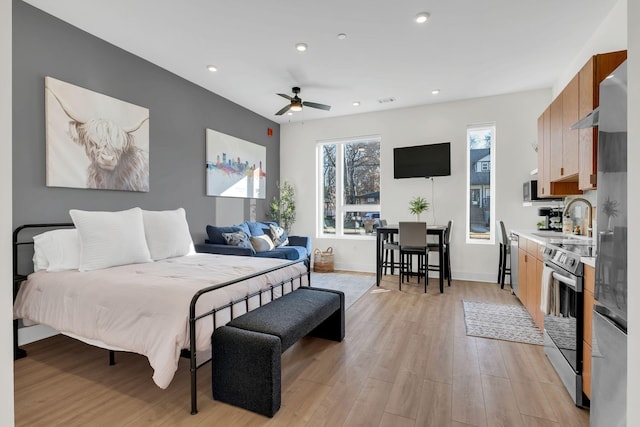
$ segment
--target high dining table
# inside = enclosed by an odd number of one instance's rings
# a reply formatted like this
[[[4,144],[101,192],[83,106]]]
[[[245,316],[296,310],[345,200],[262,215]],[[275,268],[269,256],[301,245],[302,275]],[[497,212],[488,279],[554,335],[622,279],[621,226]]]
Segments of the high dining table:
[[[381,226],[376,229],[376,285],[379,287],[382,275],[383,251],[383,245],[384,241],[383,236],[398,234],[399,230],[398,225],[388,225],[386,226]],[[427,235],[435,235],[438,237],[439,255],[439,284],[440,292],[444,293],[444,279],[446,268],[444,257],[444,249],[445,235],[447,227],[446,225],[427,225]]]

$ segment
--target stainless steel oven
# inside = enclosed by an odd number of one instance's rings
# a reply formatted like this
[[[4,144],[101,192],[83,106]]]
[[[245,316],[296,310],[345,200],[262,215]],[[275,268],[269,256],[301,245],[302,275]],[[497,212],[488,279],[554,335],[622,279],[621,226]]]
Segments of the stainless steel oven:
[[[543,274],[543,279],[550,278],[546,312],[544,318],[544,340],[545,352],[577,406],[589,406],[588,398],[582,393],[582,371],[583,311],[583,275],[584,267],[580,260],[581,254],[586,254],[592,251],[592,245],[568,240],[565,244],[561,241],[556,244],[549,245],[543,249],[545,269],[547,274]]]

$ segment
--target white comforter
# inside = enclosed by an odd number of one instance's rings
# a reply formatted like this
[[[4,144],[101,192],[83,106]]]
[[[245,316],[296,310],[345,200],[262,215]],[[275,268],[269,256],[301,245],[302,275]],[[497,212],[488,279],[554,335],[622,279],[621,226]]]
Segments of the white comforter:
[[[144,264],[135,264],[88,272],[70,271],[52,273],[43,271],[31,274],[21,287],[14,305],[14,316],[51,326],[60,332],[102,343],[108,348],[123,349],[145,355],[154,371],[153,380],[160,388],[167,388],[177,369],[180,350],[189,347],[188,317],[191,298],[199,290],[289,262],[275,259],[223,255],[197,254]],[[297,264],[206,294],[200,298],[196,308],[197,313],[202,313],[305,271],[304,264]],[[210,316],[197,322],[197,351],[209,350],[213,325]],[[216,326],[221,326],[229,320],[229,310],[218,313]],[[244,303],[234,307],[234,318],[245,311]],[[258,296],[251,299],[250,310],[258,306]],[[263,301],[270,301],[268,293],[263,296]],[[296,279],[294,289],[301,283]]]

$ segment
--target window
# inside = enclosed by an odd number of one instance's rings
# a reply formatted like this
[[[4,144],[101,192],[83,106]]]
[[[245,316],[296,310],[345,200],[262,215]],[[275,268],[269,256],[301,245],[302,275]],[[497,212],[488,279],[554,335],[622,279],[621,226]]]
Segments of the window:
[[[327,236],[352,236],[371,235],[379,224],[380,212],[380,191],[379,187],[380,173],[380,137],[367,137],[365,138],[322,142],[318,144],[319,174],[318,180],[319,196],[319,234]]]
[[[493,184],[495,168],[495,125],[487,125],[468,126],[467,131],[467,169],[468,173],[467,200],[467,243],[494,243],[495,205]]]

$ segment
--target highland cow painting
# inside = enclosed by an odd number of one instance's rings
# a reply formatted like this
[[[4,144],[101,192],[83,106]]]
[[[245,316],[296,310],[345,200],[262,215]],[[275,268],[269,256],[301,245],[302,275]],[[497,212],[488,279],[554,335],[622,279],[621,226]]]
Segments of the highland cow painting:
[[[209,129],[206,129],[206,179],[207,195],[242,198],[257,198],[262,199],[266,198],[266,148],[262,146]]]
[[[49,77],[45,77],[46,134],[46,185],[52,187],[64,187],[145,192],[149,192],[149,110],[144,108]]]

